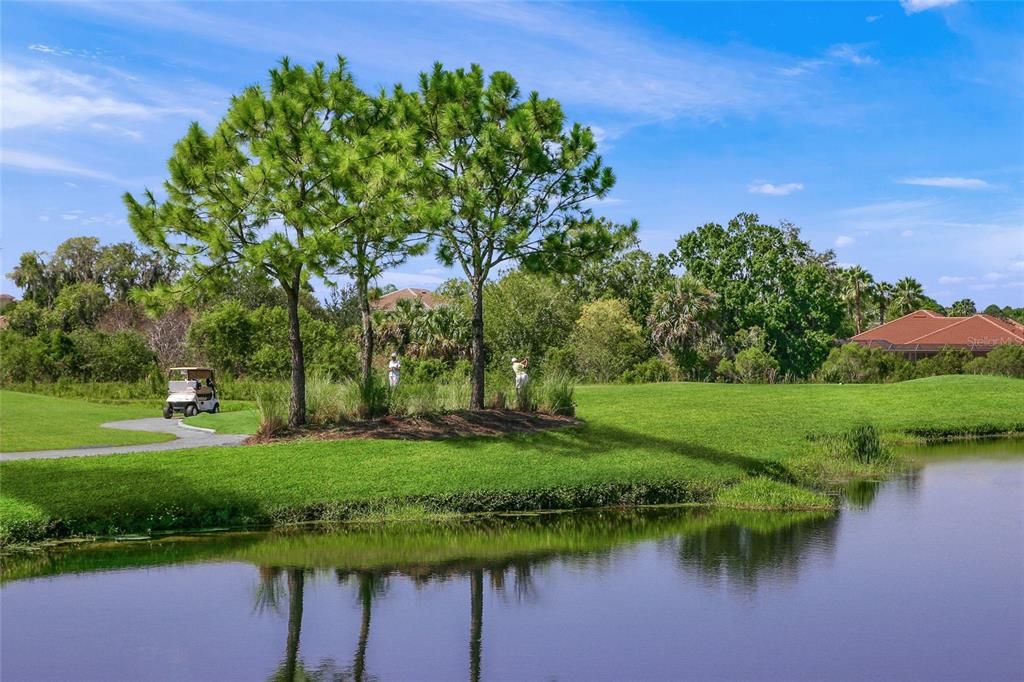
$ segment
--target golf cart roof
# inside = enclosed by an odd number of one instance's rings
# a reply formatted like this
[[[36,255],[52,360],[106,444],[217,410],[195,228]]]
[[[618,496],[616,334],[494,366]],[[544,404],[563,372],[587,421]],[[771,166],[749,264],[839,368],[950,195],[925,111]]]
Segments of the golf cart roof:
[[[209,367],[172,367],[167,370],[170,371],[193,371],[197,370],[202,371],[214,371]]]

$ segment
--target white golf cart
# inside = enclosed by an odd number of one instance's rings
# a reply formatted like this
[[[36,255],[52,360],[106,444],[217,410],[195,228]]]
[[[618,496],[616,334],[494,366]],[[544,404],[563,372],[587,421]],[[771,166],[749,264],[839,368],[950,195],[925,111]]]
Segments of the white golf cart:
[[[213,369],[198,367],[177,367],[169,369],[168,384],[168,394],[163,411],[164,418],[171,419],[176,411],[187,417],[193,416],[199,412],[219,413],[220,409],[214,379]]]

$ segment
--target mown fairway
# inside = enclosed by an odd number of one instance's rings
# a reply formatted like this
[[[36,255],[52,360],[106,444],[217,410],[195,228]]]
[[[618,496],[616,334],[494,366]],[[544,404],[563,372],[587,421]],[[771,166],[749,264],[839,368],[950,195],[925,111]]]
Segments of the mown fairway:
[[[480,492],[506,494],[514,501],[539,491],[588,489],[615,484],[676,484],[706,493],[750,476],[783,477],[788,466],[817,452],[807,435],[836,433],[865,420],[891,434],[925,428],[939,432],[1024,430],[1024,381],[982,376],[948,376],[890,385],[777,385],[665,384],[585,387],[578,390],[579,414],[588,423],[577,429],[508,438],[441,441],[306,441],[269,445],[46,461],[9,462],[1,464],[0,524],[8,537],[31,524],[39,528],[61,521],[65,531],[100,532],[154,529],[290,518],[290,510],[328,509],[332,504],[428,497],[443,500]]]
[[[109,405],[0,390],[0,452],[17,452],[78,447],[132,445],[172,440],[173,436],[167,434],[138,432],[101,428],[102,423],[139,418],[160,416],[159,409],[143,404]]]

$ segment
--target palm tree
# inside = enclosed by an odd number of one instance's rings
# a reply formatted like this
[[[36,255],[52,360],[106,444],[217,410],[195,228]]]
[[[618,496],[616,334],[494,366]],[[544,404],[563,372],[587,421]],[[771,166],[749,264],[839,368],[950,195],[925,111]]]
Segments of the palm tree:
[[[894,285],[888,282],[880,281],[875,286],[873,292],[879,311],[879,325],[886,323],[886,313],[889,305],[892,301],[895,291]]]
[[[411,337],[415,344],[420,355],[448,361],[453,361],[468,355],[470,339],[470,323],[463,310],[456,306],[444,305],[428,311],[415,320],[411,333]]]
[[[717,316],[719,305],[719,297],[692,276],[686,275],[673,281],[670,287],[655,294],[648,322],[652,342],[659,351],[672,356],[682,368],[692,368],[697,362],[697,348],[700,343],[717,335]]]
[[[905,277],[896,282],[891,304],[894,309],[897,316],[902,316],[919,309],[924,300],[924,293],[923,286],[915,279],[911,277]]]
[[[860,266],[853,266],[844,272],[844,292],[847,299],[853,306],[854,317],[858,334],[863,331],[863,300],[865,293],[871,290],[874,281],[872,276]]]
[[[425,313],[426,309],[419,301],[411,299],[402,299],[397,302],[394,309],[377,313],[374,323],[377,329],[377,338],[382,345],[393,346],[399,353],[404,353],[410,342],[413,328]]]

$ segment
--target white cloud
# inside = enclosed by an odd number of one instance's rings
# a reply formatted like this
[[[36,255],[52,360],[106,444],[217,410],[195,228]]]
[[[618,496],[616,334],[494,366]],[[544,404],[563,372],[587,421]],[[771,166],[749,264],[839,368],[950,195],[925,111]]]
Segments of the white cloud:
[[[865,21],[868,23],[873,23],[883,18],[883,15],[870,15],[865,17]]]
[[[110,174],[100,170],[84,167],[61,158],[17,150],[4,149],[0,151],[0,165],[26,170],[83,177],[112,182],[118,182],[117,178]]]
[[[938,278],[938,282],[943,285],[950,284],[959,284],[972,281],[976,278],[975,277],[942,275]]]
[[[901,5],[907,14],[913,14],[931,9],[951,6],[957,4],[960,0],[900,0]]]
[[[61,54],[63,51],[57,48],[43,44],[32,44],[28,46],[28,50],[39,52],[46,54]]]
[[[749,193],[777,196],[784,196],[804,189],[803,183],[793,183],[775,184],[764,182],[755,182],[748,187]]]
[[[115,69],[101,68],[102,76],[38,63],[25,67],[6,60],[0,66],[0,85],[4,94],[0,104],[0,128],[7,129],[39,127],[61,130],[86,124],[94,130],[111,132],[136,138],[140,133],[118,125],[110,120],[149,120],[172,114],[185,114],[195,117],[205,115],[200,109],[181,105],[181,93],[148,86],[134,77]]]
[[[828,56],[860,66],[874,65],[878,63],[876,59],[863,53],[867,46],[844,43],[832,46],[829,50]]]
[[[987,272],[982,278],[988,281],[996,281],[1004,279],[1006,275],[996,272]]]
[[[41,222],[49,222],[51,218],[47,215],[39,215],[38,217],[38,221]]]
[[[1008,267],[1009,270],[1014,271],[1024,271],[1024,260],[1019,260],[1011,263]]]
[[[900,184],[957,189],[986,189],[992,186],[982,179],[958,177],[940,176],[938,177],[914,177],[906,178],[896,181]]]
[[[134,24],[200,35],[206,40],[275,55],[289,54],[298,59],[322,58],[337,52],[340,44],[354,65],[369,64],[393,78],[409,78],[410,69],[422,68],[438,60],[451,67],[462,66],[485,57],[487,70],[505,69],[515,73],[524,92],[535,89],[543,95],[556,92],[562,102],[598,108],[601,116],[614,116],[638,125],[677,118],[711,121],[731,116],[749,117],[761,114],[813,120],[831,125],[850,115],[848,106],[834,107],[835,83],[824,77],[795,84],[779,72],[799,61],[794,55],[731,42],[726,46],[679,39],[672,40],[618,14],[609,20],[608,13],[579,3],[571,6],[552,3],[434,3],[412,13],[437,18],[430,32],[421,31],[416,21],[383,23],[360,9],[340,20],[309,5],[296,5],[295,12],[321,29],[305,34],[273,22],[229,16],[216,2],[198,5],[164,2],[130,5],[123,3],[88,3],[81,7],[119,25]],[[400,43],[401,51],[389,48]]]
[[[840,247],[852,246],[855,242],[854,238],[846,235],[839,235],[835,240],[835,246]]]
[[[120,136],[126,137],[136,141],[141,140],[143,136],[140,131],[98,122],[94,122],[89,125],[90,129],[101,132],[106,132]]]
[[[46,66],[38,68],[24,69],[5,62],[0,73],[0,81],[4,94],[0,107],[3,129],[37,126],[55,127],[77,123],[93,119],[104,119],[112,117],[145,118],[158,113],[152,108],[138,103],[125,100],[104,91],[91,76]]]
[[[913,230],[909,229],[905,229],[907,230],[903,230],[900,234],[901,237],[912,237],[914,234]]]

